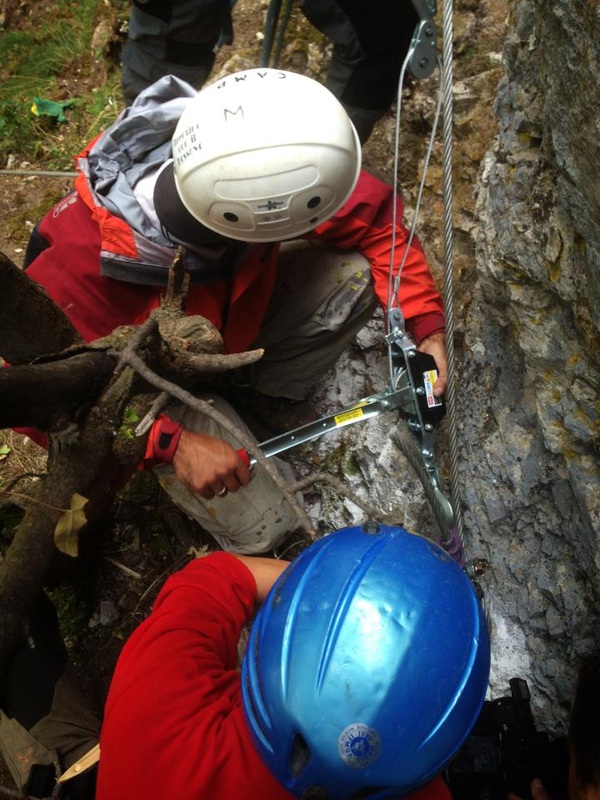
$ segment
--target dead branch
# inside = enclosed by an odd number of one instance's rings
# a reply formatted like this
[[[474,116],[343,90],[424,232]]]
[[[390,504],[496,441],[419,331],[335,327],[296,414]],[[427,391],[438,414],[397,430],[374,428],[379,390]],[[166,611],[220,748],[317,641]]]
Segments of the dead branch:
[[[96,341],[90,345],[79,345],[39,359],[36,364],[16,366],[0,370],[0,428],[17,427],[33,427],[40,430],[57,431],[76,420],[98,398],[110,379],[119,359],[119,352],[129,348],[142,350],[145,358],[155,372],[188,388],[196,387],[217,375],[257,361],[262,357],[263,351],[257,350],[236,354],[224,354],[212,351],[221,346],[220,336],[216,339],[213,326],[201,317],[194,317],[183,320],[169,319],[165,326],[158,316],[153,316],[140,327],[120,327],[108,336]],[[144,391],[140,384],[136,391]],[[202,352],[202,348],[207,348],[209,352]]]
[[[200,381],[203,372],[217,373],[260,359],[262,350],[233,356],[223,354],[220,334],[203,318],[183,318],[183,296],[187,279],[177,262],[171,268],[169,289],[164,304],[141,327],[118,328],[111,335],[86,346],[63,321],[60,310],[49,311],[42,326],[28,314],[23,314],[35,330],[44,332],[44,350],[55,350],[55,354],[27,367],[23,363],[43,355],[39,340],[18,348],[15,344],[4,352],[17,365],[0,371],[3,404],[15,410],[20,403],[10,402],[7,386],[12,385],[13,397],[24,401],[26,395],[44,395],[38,406],[39,419],[34,412],[35,402],[31,399],[26,421],[51,418],[43,405],[52,403],[64,416],[51,417],[54,425],[59,418],[64,431],[51,435],[47,474],[32,488],[24,517],[0,566],[0,672],[25,632],[30,612],[44,584],[56,553],[53,532],[75,494],[89,499],[84,508],[88,522],[113,503],[115,492],[127,481],[142,457],[146,438],[121,435],[125,409],[139,409],[140,417],[156,398],[157,389],[212,417],[252,453],[285,495],[305,530],[311,530],[310,522],[291,491],[251,439],[209,405],[159,373],[191,385]],[[39,389],[43,375],[57,376],[64,376],[55,382],[56,390],[45,395]],[[25,278],[14,283],[27,286],[27,296],[35,296],[34,283]],[[51,331],[55,324],[63,331],[48,342],[46,324]],[[43,293],[43,304],[52,307],[52,301]],[[77,418],[77,425],[67,425],[71,415]],[[19,419],[13,410],[9,425]],[[14,387],[22,380],[20,393]],[[92,380],[93,364],[97,369]],[[38,382],[33,392],[33,379]]]
[[[142,401],[145,408],[151,400],[139,396],[140,377],[129,367],[113,370],[119,359],[114,350],[139,348],[145,355],[158,351],[166,360],[176,351],[183,358],[189,354],[183,337],[170,348],[163,345],[159,332],[159,321],[152,319],[141,328],[117,330],[109,341],[84,345],[64,324],[62,337],[49,338],[39,321],[23,310],[23,318],[28,319],[33,329],[44,333],[44,347],[38,343],[4,351],[13,362],[30,360],[51,349],[69,351],[61,356],[53,357],[54,362],[64,357],[73,364],[80,364],[93,357],[112,361],[110,376],[100,395],[86,413],[81,414],[79,424],[51,437],[47,475],[32,488],[30,503],[0,566],[0,672],[25,633],[30,612],[44,585],[56,553],[54,533],[58,520],[71,505],[72,496],[78,495],[89,499],[85,509],[88,520],[112,503],[116,491],[130,476],[141,459],[145,445],[145,437],[120,436],[125,409]],[[16,289],[27,286],[27,297],[44,297],[27,278],[21,280],[3,263]],[[208,322],[204,326],[196,321],[193,327],[209,342],[209,349],[219,349],[219,341]],[[172,291],[164,313],[173,319],[182,314],[175,295]],[[3,369],[7,383],[19,374],[20,366]],[[202,349],[202,345],[188,349],[195,358]],[[57,308],[54,318],[57,325],[61,325],[61,313]],[[57,364],[50,361],[43,366],[55,372]],[[53,318],[51,310],[45,320]],[[182,327],[189,332],[189,323]],[[43,302],[52,305],[48,297]]]
[[[55,553],[54,531],[62,509],[69,509],[72,494],[93,497],[96,507],[103,502],[111,502],[125,474],[129,477],[141,455],[144,444],[142,439],[137,441],[138,453],[132,451],[129,456],[131,463],[123,464],[117,461],[113,452],[113,443],[135,380],[135,374],[129,369],[115,378],[81,424],[78,436],[56,448],[52,455],[52,465],[44,479],[33,487],[31,493],[33,502],[27,509],[0,568],[0,669],[22,636],[31,610],[43,586]]]
[[[27,277],[27,273],[19,269],[4,253],[0,252],[0,281],[4,302],[0,304],[0,355],[11,364],[27,364],[44,353],[61,351],[82,340],[66,315],[54,303],[42,287]]]
[[[114,371],[115,359],[103,351],[91,351],[49,364],[26,365],[0,369],[0,428],[32,426],[42,430],[56,430],[66,426],[82,409],[87,407],[98,397]]]
[[[183,248],[179,247],[176,252],[175,256],[170,268],[167,292],[163,300],[162,306],[166,316],[172,313],[176,316],[180,316],[185,313],[185,302],[189,285],[189,275],[183,266]]]

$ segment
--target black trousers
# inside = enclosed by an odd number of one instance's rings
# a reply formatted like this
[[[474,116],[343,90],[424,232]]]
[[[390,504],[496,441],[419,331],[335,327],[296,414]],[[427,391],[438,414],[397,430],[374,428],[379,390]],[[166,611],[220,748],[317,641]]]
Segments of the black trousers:
[[[410,0],[316,0],[304,0],[302,10],[308,20],[334,43],[326,84],[345,106],[356,127],[362,142],[368,139],[377,120],[386,112],[396,95],[400,70],[419,19]],[[231,1],[226,0],[149,0],[143,3],[134,1],[127,40],[122,55],[122,84],[127,103],[131,103],[140,91],[163,75],[174,74],[199,89],[208,78],[214,62],[214,47],[221,38],[232,40]]]

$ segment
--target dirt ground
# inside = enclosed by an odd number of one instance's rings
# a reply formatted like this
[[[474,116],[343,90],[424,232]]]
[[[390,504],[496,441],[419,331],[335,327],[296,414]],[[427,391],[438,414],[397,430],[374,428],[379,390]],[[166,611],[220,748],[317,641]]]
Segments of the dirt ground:
[[[191,544],[200,550],[212,546],[209,540],[191,534],[189,523],[165,500],[150,475],[137,476],[118,503],[112,518],[86,534],[93,545],[66,582],[58,581],[53,597],[61,607],[64,632],[93,706],[100,710],[115,660],[125,638],[147,613],[152,599],[168,574],[187,561]],[[474,258],[471,234],[475,225],[473,191],[480,163],[494,133],[492,104],[501,71],[499,67],[507,3],[490,0],[479,2],[459,1],[455,23],[455,106],[456,116],[454,162],[455,186],[455,266],[458,283],[467,286]],[[16,265],[21,266],[30,230],[48,208],[71,189],[71,177],[38,175],[7,175],[4,170],[0,174],[0,248]],[[434,113],[438,83],[437,74],[406,89],[402,125],[400,164],[401,183],[409,211],[416,198],[420,172]],[[438,135],[427,177],[418,231],[439,283],[443,284],[444,250],[442,234],[441,141]],[[263,28],[264,4],[253,0],[236,5],[234,46],[220,52],[218,68],[229,72],[256,64],[260,50],[260,33]],[[13,433],[5,432],[0,442],[7,442],[11,451],[0,462],[0,488],[27,493],[27,480],[18,476],[43,470],[43,461],[36,446]],[[395,118],[393,109],[379,125],[364,150],[364,166],[388,181],[392,175]],[[281,66],[316,75],[325,69],[329,52],[322,42],[308,50],[299,44],[308,27],[306,22],[294,31],[283,53]],[[10,529],[10,515],[18,515],[17,506],[0,499],[0,531]],[[29,169],[16,152],[11,169]],[[294,539],[287,557],[304,543]],[[469,301],[462,293],[460,303]]]

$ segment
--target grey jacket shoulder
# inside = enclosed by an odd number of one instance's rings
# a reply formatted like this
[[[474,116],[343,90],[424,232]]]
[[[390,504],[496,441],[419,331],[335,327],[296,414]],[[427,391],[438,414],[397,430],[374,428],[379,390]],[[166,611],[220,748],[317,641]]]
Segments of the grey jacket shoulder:
[[[164,244],[162,235],[146,218],[135,197],[133,190],[139,180],[158,168],[170,157],[172,137],[179,119],[189,101],[197,95],[197,90],[173,75],[161,78],[138,95],[133,104],[121,113],[117,119],[94,143],[86,158],[80,158],[77,166],[86,175],[91,190],[98,204],[105,207],[112,213],[124,219],[138,232],[150,239]]]

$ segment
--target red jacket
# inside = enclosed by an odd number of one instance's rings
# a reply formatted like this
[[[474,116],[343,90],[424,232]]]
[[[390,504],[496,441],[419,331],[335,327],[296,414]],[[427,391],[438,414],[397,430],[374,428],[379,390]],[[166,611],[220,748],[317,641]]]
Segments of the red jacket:
[[[182,800],[290,800],[292,796],[276,782],[253,747],[243,714],[240,675],[237,669],[237,643],[243,626],[253,615],[256,599],[256,586],[251,572],[233,555],[218,552],[192,562],[165,583],[150,615],[133,634],[122,650],[110,687],[101,734],[97,800],[136,800],[140,798],[176,798]],[[449,800],[450,795],[442,779],[436,779],[410,797],[416,800]]]
[[[121,254],[131,261],[133,277],[137,258],[136,239],[127,223],[96,205],[84,179],[77,179],[77,191],[61,201],[42,220],[39,231],[50,244],[27,269],[27,274],[43,286],[87,341],[106,335],[119,325],[141,323],[159,302],[165,286],[151,286],[114,279],[100,274],[100,253],[109,251]],[[187,306],[188,313],[202,315],[214,323],[223,335],[227,352],[240,352],[250,348],[258,333],[271,297],[276,273],[279,243],[250,246],[231,280],[190,287]],[[388,280],[392,223],[392,189],[363,171],[351,197],[340,211],[309,235],[343,250],[357,249],[369,260],[377,294],[382,305],[387,306]],[[407,325],[417,342],[443,327],[443,304],[435,286],[420,245],[415,238],[404,266],[400,286],[400,302]],[[400,263],[408,233],[401,224],[403,207],[398,203],[397,215],[396,264]]]

